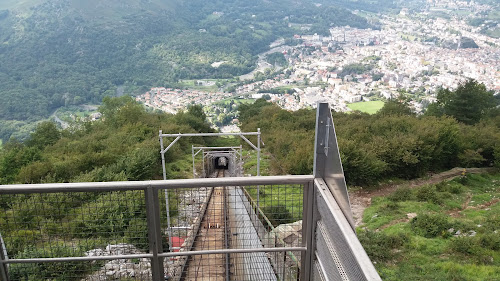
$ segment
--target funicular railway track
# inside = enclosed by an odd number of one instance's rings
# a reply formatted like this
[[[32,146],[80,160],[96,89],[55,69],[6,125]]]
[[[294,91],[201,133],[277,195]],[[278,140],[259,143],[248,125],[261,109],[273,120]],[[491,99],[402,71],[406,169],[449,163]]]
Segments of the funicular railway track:
[[[193,251],[198,251],[220,249],[228,248],[227,206],[226,187],[214,187],[211,193],[206,210],[192,248]],[[182,280],[191,281],[218,281],[229,280],[229,254],[213,254],[211,255],[194,255],[189,258],[186,265]],[[224,177],[224,170],[222,169],[217,171],[216,177]]]

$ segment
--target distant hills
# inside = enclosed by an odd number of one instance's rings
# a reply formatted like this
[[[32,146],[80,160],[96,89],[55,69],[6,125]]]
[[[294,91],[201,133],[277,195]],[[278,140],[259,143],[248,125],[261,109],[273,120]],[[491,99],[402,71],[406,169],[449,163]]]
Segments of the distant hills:
[[[126,94],[143,92],[153,85],[171,85],[180,79],[217,78],[229,78],[249,72],[254,68],[257,54],[268,49],[269,43],[280,37],[303,33],[301,29],[289,23],[311,24],[311,32],[327,34],[330,26],[348,25],[360,28],[370,27],[366,20],[332,4],[318,5],[309,0],[303,1],[284,0],[266,1],[221,0],[217,1],[125,0],[29,0],[21,2],[11,1],[0,1],[0,138],[7,140],[15,132],[22,131],[25,125],[48,117],[53,111],[62,106],[86,103],[99,103],[104,96],[113,96],[118,86],[124,86]],[[211,63],[225,61],[220,67],[214,68]]]

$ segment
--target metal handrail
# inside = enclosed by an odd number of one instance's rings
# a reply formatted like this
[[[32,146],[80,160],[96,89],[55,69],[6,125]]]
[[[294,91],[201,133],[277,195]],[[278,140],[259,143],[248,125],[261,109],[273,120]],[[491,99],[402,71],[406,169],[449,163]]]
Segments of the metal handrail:
[[[287,176],[268,176],[246,177],[211,178],[191,179],[164,180],[144,181],[103,182],[73,183],[59,183],[37,184],[27,184],[5,185],[0,185],[0,194],[16,194],[39,193],[73,192],[106,191],[146,190],[149,187],[161,189],[193,188],[204,187],[231,186],[265,185],[288,184],[304,184],[314,181],[313,175],[289,175]]]

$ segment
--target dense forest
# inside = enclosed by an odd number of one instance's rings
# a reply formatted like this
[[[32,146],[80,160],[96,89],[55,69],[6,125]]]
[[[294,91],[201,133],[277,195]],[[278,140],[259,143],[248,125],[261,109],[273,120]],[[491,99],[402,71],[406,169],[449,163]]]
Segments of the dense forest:
[[[365,19],[336,6],[318,7],[310,1],[297,2],[288,0],[272,1],[247,1],[235,0],[213,1],[134,1],[76,1],[50,0],[25,8],[10,9],[0,4],[0,126],[0,138],[6,141],[13,135],[18,138],[25,138],[33,128],[32,122],[48,118],[58,107],[88,103],[99,104],[104,96],[116,96],[118,86],[127,94],[142,93],[153,86],[172,86],[180,79],[217,78],[229,78],[249,72],[253,69],[258,54],[268,49],[271,42],[282,36],[286,37],[304,32],[299,24],[310,24],[313,31],[325,34],[330,26],[347,25],[362,28],[370,27]],[[212,62],[224,62],[218,67],[211,67]]]
[[[409,179],[423,176],[430,172],[437,172],[458,166],[465,167],[475,167],[500,165],[500,110],[494,107],[500,102],[483,85],[471,80],[462,84],[455,90],[441,89],[438,94],[438,101],[424,116],[415,116],[404,101],[388,101],[377,114],[371,115],[359,112],[347,113],[333,113],[333,119],[336,129],[344,171],[349,185],[373,185],[380,181],[395,178]],[[240,105],[242,131],[251,131],[261,127],[266,147],[273,156],[272,166],[277,174],[311,174],[313,166],[313,159],[315,120],[315,110],[300,110],[292,113],[262,99],[251,105]]]

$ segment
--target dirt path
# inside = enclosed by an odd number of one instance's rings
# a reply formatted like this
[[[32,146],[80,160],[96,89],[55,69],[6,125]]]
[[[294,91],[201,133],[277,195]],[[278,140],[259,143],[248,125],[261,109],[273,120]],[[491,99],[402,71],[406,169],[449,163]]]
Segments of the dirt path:
[[[435,184],[445,180],[450,180],[461,175],[465,168],[455,168],[438,174],[431,175],[429,178],[421,178],[405,182],[401,184],[392,184],[384,185],[374,190],[363,190],[363,189],[355,191],[349,193],[351,207],[356,226],[360,226],[362,223],[362,216],[365,209],[370,206],[372,198],[378,196],[385,196],[390,194],[400,187],[405,186],[413,188],[429,184]],[[466,173],[471,174],[486,173],[496,171],[496,168],[470,168],[466,169]]]

